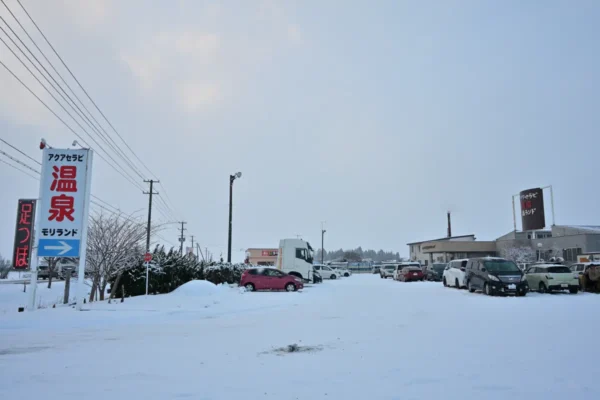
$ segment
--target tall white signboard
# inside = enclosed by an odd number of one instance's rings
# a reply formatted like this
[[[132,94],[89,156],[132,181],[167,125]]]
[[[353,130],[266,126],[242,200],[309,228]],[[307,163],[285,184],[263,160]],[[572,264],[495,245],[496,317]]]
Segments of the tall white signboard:
[[[40,185],[40,197],[37,223],[37,257],[67,257],[80,258],[79,269],[78,308],[80,308],[85,294],[83,287],[85,265],[87,234],[87,223],[89,211],[91,171],[93,152],[87,149],[62,149],[46,148],[43,152],[42,171]]]

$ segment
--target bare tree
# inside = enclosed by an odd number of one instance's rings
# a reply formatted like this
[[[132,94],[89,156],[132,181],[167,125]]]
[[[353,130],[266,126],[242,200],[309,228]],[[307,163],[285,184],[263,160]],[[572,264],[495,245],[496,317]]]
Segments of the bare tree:
[[[145,223],[130,216],[115,214],[105,215],[101,213],[89,217],[86,272],[92,279],[92,287],[89,302],[93,301],[97,290],[99,293],[99,300],[104,300],[104,294],[109,280],[116,277],[114,292],[123,271],[135,265],[143,256],[147,231]]]
[[[6,279],[11,268],[11,264],[10,260],[6,259],[1,255],[0,256],[0,279]]]
[[[51,286],[54,272],[56,271],[60,258],[56,257],[45,257],[44,260],[46,263],[48,267],[48,287],[50,290]]]
[[[502,249],[501,253],[503,257],[516,263],[521,263],[534,262],[536,259],[536,253],[534,249],[526,246],[520,247],[510,247]]]

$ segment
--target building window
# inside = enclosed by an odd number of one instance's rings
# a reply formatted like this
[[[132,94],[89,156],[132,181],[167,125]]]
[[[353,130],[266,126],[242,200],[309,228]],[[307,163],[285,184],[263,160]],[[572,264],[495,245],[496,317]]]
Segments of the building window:
[[[564,255],[565,261],[576,262],[577,260],[577,256],[582,254],[582,249],[580,248],[568,248],[570,249],[565,249],[563,253]]]

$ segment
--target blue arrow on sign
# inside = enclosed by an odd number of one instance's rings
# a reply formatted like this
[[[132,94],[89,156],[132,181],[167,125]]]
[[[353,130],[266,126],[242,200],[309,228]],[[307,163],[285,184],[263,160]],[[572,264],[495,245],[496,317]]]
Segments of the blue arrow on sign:
[[[38,245],[38,257],[78,257],[80,248],[80,239],[40,239]]]

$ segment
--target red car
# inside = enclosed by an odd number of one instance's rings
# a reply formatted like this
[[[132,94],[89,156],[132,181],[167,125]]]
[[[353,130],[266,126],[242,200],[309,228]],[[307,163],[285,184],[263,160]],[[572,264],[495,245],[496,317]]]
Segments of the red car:
[[[423,272],[421,268],[417,267],[406,267],[402,269],[401,274],[399,274],[400,281],[406,282],[415,281],[423,281],[425,277]]]
[[[296,291],[303,288],[303,283],[301,278],[286,274],[275,268],[252,268],[244,271],[241,278],[240,286],[245,287],[247,291],[270,290],[284,290],[289,292]]]

